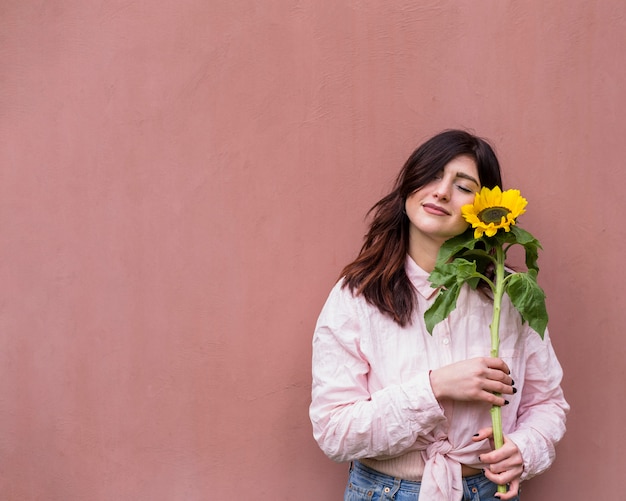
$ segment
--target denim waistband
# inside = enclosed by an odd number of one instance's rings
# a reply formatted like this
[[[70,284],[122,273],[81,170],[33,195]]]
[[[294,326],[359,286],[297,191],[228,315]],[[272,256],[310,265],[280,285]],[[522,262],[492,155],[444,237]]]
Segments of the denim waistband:
[[[421,483],[420,481],[412,481],[400,479],[377,471],[357,461],[353,461],[351,465],[351,469],[368,478],[386,487],[393,487],[399,485],[402,490],[412,492],[418,493],[420,489]],[[475,475],[464,477],[464,481],[471,485],[476,480],[480,479],[484,476],[483,472]]]
[[[411,481],[399,479],[383,473],[379,472],[364,465],[358,461],[353,461],[351,465],[351,469],[368,478],[386,487],[393,487],[399,485],[402,490],[418,493],[420,489],[421,482],[417,481]]]

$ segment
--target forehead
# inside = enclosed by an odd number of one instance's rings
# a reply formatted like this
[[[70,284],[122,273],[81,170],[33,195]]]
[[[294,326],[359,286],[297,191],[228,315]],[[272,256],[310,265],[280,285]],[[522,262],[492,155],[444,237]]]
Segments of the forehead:
[[[456,157],[449,162],[444,166],[444,171],[450,171],[454,172],[458,174],[464,174],[476,179],[476,181],[479,177],[478,172],[478,168],[475,160],[471,157],[463,155]]]

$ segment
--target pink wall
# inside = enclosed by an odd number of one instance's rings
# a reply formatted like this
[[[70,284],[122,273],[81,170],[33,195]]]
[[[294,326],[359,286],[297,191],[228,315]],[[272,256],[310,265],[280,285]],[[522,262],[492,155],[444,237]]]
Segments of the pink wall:
[[[4,0],[0,8],[0,497],[8,501],[274,499],[297,500],[340,499],[347,468],[329,462],[313,443],[307,415],[310,385],[310,339],[315,319],[338,271],[360,246],[364,213],[387,189],[405,157],[419,141],[445,127],[470,127],[495,141],[505,168],[507,185],[519,187],[531,202],[523,224],[544,243],[541,280],[548,294],[552,335],[566,371],[565,388],[573,408],[557,462],[547,474],[524,485],[527,500],[613,498],[626,487],[623,396],[626,310],[621,289],[626,280],[622,256],[626,238],[621,212],[626,182],[625,67],[626,4],[620,0],[377,2],[149,0],[71,1]]]

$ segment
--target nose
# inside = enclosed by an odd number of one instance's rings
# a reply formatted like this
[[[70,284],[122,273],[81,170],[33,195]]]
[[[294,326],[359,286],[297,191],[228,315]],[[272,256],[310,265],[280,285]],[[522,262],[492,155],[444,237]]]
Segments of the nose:
[[[446,182],[445,180],[441,180],[436,186],[434,191],[433,196],[439,200],[445,201],[449,201],[450,197],[450,192],[451,188],[450,183]]]

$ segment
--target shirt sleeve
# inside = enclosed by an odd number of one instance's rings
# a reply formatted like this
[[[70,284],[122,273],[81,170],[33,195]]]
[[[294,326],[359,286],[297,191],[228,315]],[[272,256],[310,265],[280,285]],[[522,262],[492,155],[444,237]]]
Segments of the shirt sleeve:
[[[314,436],[320,447],[328,457],[338,462],[366,458],[389,458],[402,454],[415,444],[418,437],[429,432],[446,417],[433,394],[427,369],[415,374],[406,383],[391,385],[370,393],[368,389],[368,378],[370,363],[361,350],[361,337],[370,335],[367,305],[338,284],[333,290],[318,320],[313,339],[312,381],[312,398],[310,413]]]
[[[531,331],[529,343],[534,347],[527,361],[524,386],[515,430],[507,435],[519,448],[524,461],[523,481],[548,470],[555,458],[555,447],[565,433],[566,416],[570,408],[565,399],[560,385],[563,373],[554,351],[547,330],[543,340],[535,333]]]

